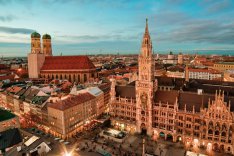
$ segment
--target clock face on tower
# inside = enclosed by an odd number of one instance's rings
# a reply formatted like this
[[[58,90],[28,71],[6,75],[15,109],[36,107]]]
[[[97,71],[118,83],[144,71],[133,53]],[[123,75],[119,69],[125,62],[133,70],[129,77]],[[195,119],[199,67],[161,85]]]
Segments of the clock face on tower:
[[[143,92],[140,97],[141,99],[141,105],[144,110],[147,106],[147,102],[148,98],[146,93]]]

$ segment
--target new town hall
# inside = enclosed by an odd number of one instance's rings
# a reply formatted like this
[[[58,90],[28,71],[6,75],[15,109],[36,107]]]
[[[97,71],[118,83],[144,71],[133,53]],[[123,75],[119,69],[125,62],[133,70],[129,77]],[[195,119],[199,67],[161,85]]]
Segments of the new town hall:
[[[142,43],[141,52],[138,59],[139,65],[138,80],[124,85],[118,84],[115,79],[111,79],[111,104],[112,124],[117,128],[131,132],[144,133],[150,136],[155,140],[160,139],[170,140],[174,142],[181,141],[187,146],[194,146],[203,147],[208,149],[214,149],[233,154],[234,144],[233,145],[234,137],[234,98],[218,88],[216,88],[216,93],[211,94],[207,93],[186,91],[181,89],[173,90],[163,90],[158,87],[158,81],[154,76],[154,72],[155,66],[152,51],[152,44],[148,28],[148,24],[146,20],[146,25]]]

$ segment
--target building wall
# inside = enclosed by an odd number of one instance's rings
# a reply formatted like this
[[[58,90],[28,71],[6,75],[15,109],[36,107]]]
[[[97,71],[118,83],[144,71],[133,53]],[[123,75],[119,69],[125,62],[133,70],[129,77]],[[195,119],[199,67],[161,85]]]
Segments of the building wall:
[[[175,71],[177,72],[167,71],[166,75],[169,77],[181,78],[185,78],[185,73],[183,72]]]
[[[65,110],[61,110],[49,107],[48,108],[48,121],[51,128],[51,133],[59,137],[66,138],[72,137],[74,135],[83,128],[82,126],[87,123],[93,119],[97,116],[96,105],[96,99],[93,99],[88,101],[69,108]]]
[[[208,80],[212,80],[220,78],[222,78],[222,74],[220,73],[216,73],[202,72],[193,72],[189,71],[189,78],[192,79],[201,79]]]
[[[209,73],[205,72],[189,72],[189,79],[200,79],[209,80]]]
[[[40,53],[41,54],[37,53],[29,53],[28,56],[28,68],[29,78],[39,78],[40,70],[43,64],[45,59],[45,55]]]
[[[63,80],[66,79],[70,81],[70,82],[83,83],[90,79],[91,78],[95,79],[96,77],[97,79],[97,72],[95,71],[84,71],[80,70],[82,71],[78,71],[74,73],[72,72],[55,71],[47,72],[46,73],[42,71],[40,75],[41,78],[52,79],[59,79]]]
[[[52,134],[57,135],[57,136],[65,134],[65,129],[64,116],[64,112],[60,110],[49,107],[48,108],[48,121],[51,128]]]
[[[102,115],[100,114],[104,113],[105,109],[104,100],[104,93],[100,94],[100,95],[96,97],[96,102],[97,112],[97,116]]]
[[[213,69],[220,70],[218,71],[232,70],[234,69],[234,63],[232,62],[229,63],[227,62],[223,63],[215,63],[213,67]]]
[[[178,64],[183,64],[184,63],[183,58],[183,54],[179,54],[178,57]]]

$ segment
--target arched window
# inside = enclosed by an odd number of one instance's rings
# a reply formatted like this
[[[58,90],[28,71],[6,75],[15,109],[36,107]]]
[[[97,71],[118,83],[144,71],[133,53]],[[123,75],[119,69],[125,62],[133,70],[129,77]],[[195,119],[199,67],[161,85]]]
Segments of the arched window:
[[[220,130],[220,124],[218,123],[217,122],[215,128]]]
[[[219,135],[219,131],[215,131],[215,135]]]
[[[224,123],[222,126],[222,130],[227,130],[226,125]]]
[[[233,128],[231,126],[229,130],[229,135],[232,135]]]
[[[210,126],[213,127],[213,124],[211,120],[209,123],[209,128]]]
[[[223,131],[221,135],[223,136],[221,137],[223,137],[227,136],[226,135],[225,131],[224,133]]]
[[[69,75],[69,80],[71,83],[71,75]]]
[[[88,81],[87,80],[87,76],[88,75],[84,74],[84,82]]]
[[[213,131],[210,129],[208,132],[208,134],[213,134]]]
[[[78,82],[80,82],[80,75],[78,75]]]

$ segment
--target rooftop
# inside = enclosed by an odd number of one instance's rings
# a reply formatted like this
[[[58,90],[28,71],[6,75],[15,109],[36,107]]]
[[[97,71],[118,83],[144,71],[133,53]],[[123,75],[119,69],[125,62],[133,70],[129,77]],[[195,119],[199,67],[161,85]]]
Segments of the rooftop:
[[[131,99],[131,98],[134,99],[136,98],[136,92],[134,84],[134,85],[119,86],[116,86],[116,97],[126,98]]]
[[[80,94],[79,94],[75,96],[71,96],[71,95],[67,98],[58,102],[54,103],[52,103],[48,104],[48,107],[56,109],[63,111],[67,109],[83,103],[84,103],[93,99],[95,99],[95,96],[94,96],[89,93],[82,93]]]
[[[98,96],[102,94],[104,92],[97,87],[89,87],[88,89],[87,87],[87,91],[91,94],[95,96]]]
[[[42,36],[39,34],[40,33],[34,32],[31,34],[31,38],[40,38]]]
[[[176,102],[176,99],[179,95],[179,91],[174,90],[168,91],[163,91],[159,90],[155,92],[154,102],[158,103],[159,102],[173,104]]]
[[[0,122],[3,121],[8,120],[15,117],[15,115],[10,112],[6,110],[0,109]]]
[[[51,39],[51,36],[48,34],[44,34],[42,38],[43,39]]]
[[[45,61],[41,69],[42,71],[57,70],[79,70],[92,69],[96,69],[94,65],[90,59],[86,56],[47,56],[45,59]]]
[[[9,147],[11,147],[22,142],[22,138],[18,129],[16,128],[12,129],[11,129],[1,132],[0,133],[0,150],[5,149]]]
[[[221,72],[217,70],[213,69],[205,68],[189,68],[188,70],[191,72],[202,72],[214,74],[221,74]]]
[[[215,64],[225,64],[230,65],[234,65],[234,62],[219,62]]]

